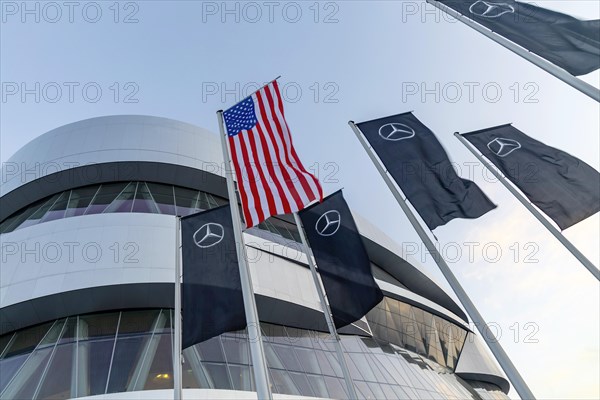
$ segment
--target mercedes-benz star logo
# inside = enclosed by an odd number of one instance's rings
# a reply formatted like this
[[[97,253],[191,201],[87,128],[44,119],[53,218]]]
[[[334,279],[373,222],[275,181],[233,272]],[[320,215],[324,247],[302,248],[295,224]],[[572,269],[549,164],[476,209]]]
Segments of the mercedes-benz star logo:
[[[215,223],[210,222],[203,225],[195,232],[193,236],[194,242],[198,247],[203,248],[208,248],[213,246],[221,242],[224,237],[224,229],[222,225]]]
[[[400,123],[387,123],[389,124],[382,125],[379,129],[379,136],[385,140],[392,141],[397,141],[411,138],[415,136],[415,131],[410,127],[404,124]]]
[[[337,232],[340,227],[341,222],[341,218],[340,213],[336,210],[330,210],[321,215],[317,221],[315,225],[315,229],[318,234],[322,236],[332,236]]]
[[[511,5],[507,3],[501,3],[478,0],[469,7],[469,11],[473,14],[485,18],[497,18],[505,14],[515,12],[515,8]]]
[[[517,149],[521,148],[521,144],[517,141],[512,139],[502,138],[495,138],[487,144],[488,149],[495,154],[500,157],[505,157]]]

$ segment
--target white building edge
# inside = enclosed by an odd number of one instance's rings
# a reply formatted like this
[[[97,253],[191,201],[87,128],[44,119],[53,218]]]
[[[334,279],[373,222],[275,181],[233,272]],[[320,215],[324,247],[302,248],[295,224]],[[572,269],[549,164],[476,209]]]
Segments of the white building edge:
[[[28,143],[3,165],[0,193],[0,238],[3,256],[0,271],[0,399],[172,399],[172,321],[176,214],[186,214],[227,202],[219,136],[202,128],[169,119],[146,116],[106,116],[77,122],[54,129]],[[477,336],[469,327],[464,311],[412,260],[402,260],[400,246],[358,215],[357,223],[373,264],[374,274],[387,299],[360,321],[340,331],[355,386],[363,398],[460,399],[505,399],[510,385]],[[333,349],[324,332],[326,327],[304,254],[298,251],[293,221],[283,215],[245,233],[259,311],[264,330],[271,383],[276,398],[345,398],[345,390]],[[237,331],[184,350],[184,399],[255,399],[246,335]]]

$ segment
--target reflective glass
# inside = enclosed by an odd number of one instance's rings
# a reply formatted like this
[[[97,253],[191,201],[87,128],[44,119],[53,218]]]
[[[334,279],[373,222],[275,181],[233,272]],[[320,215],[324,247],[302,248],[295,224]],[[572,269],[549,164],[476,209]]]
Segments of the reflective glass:
[[[129,183],[123,182],[119,182],[117,183],[112,183],[102,184],[92,201],[85,212],[85,215],[102,213],[115,199],[123,190]]]
[[[144,348],[143,344],[150,337],[142,336],[135,336],[118,339],[115,347],[113,360],[110,373],[107,393],[126,392],[136,366],[136,363],[140,361]]]
[[[160,213],[158,207],[155,203],[145,182],[140,182],[138,186],[132,211],[142,213]]]
[[[97,395],[105,393],[110,364],[115,342],[114,340],[95,340],[93,341],[80,341],[78,344],[77,361],[77,392],[79,397]]]
[[[82,340],[115,337],[117,326],[119,319],[120,313],[103,313],[101,314],[85,315],[79,316],[78,327],[78,335],[80,340]]]
[[[154,328],[161,310],[141,310],[139,311],[133,311],[123,312],[119,324],[118,336],[120,337],[124,335],[152,332]]]
[[[134,199],[138,183],[132,182],[127,185],[111,203],[103,212],[104,213],[132,212],[133,204]]]
[[[249,364],[249,347],[247,341],[232,337],[222,337],[221,339],[225,353],[227,363],[244,364]]]
[[[169,185],[160,184],[156,183],[147,183],[149,189],[151,194],[159,209],[162,214],[175,215],[175,205],[174,198],[173,187]]]
[[[4,358],[12,357],[19,354],[28,353],[35,349],[39,343],[46,335],[51,327],[55,324],[53,322],[48,323],[36,326],[17,332],[9,347],[5,351]]]
[[[6,386],[11,380],[14,375],[19,369],[24,362],[26,361],[30,354],[26,353],[6,359],[0,360],[0,394],[4,390]]]
[[[175,187],[175,195],[176,203],[177,215],[182,216],[186,216],[193,213],[197,212],[202,210],[198,206],[198,197],[199,193],[197,190],[193,190],[179,187]]]
[[[6,358],[0,360],[0,398],[8,400],[26,398],[58,399],[144,390],[168,389],[173,387],[172,345],[170,310],[133,310],[119,313],[107,313],[67,318],[0,337],[0,344],[6,347]],[[427,328],[429,354],[420,355],[395,344],[382,342],[380,337],[369,338],[341,335],[348,367],[361,398],[376,399],[392,398],[423,399],[508,399],[506,395],[492,384],[468,384],[456,376],[442,363],[431,361],[433,349],[441,350],[441,328],[447,322],[426,312],[419,317]],[[347,397],[345,382],[335,358],[331,341],[328,335],[300,329],[264,324],[261,329],[267,333],[265,348],[274,393],[343,399]],[[254,386],[246,332],[240,331],[222,335],[184,350],[182,378],[184,388],[208,388],[242,390],[252,390]],[[400,301],[396,306],[377,308],[396,319],[408,310],[409,317],[417,323],[413,307],[406,308]],[[462,328],[457,328],[457,336],[461,337]]]
[[[173,363],[171,347],[171,334],[163,334],[161,335],[155,335],[152,339],[158,342],[155,351],[146,353],[146,360],[150,365],[145,385],[143,387],[144,390],[152,390],[173,388]]]
[[[272,384],[275,392],[280,393],[284,393],[294,395],[301,395],[300,391],[299,391],[289,374],[285,371],[275,369],[271,369]]]
[[[39,399],[66,399],[71,398],[72,378],[73,374],[67,373],[73,369],[73,365],[75,345],[71,344],[61,345],[57,347],[49,365],[47,372],[44,378],[36,398]]]
[[[48,210],[54,203],[60,194],[56,194],[50,197],[47,201],[39,205],[41,206],[34,211],[30,216],[17,227],[19,229],[34,225],[40,222]]]
[[[219,389],[232,389],[232,386],[230,382],[229,375],[227,368],[224,364],[204,363],[204,367],[208,373],[209,380],[212,388]]]
[[[18,227],[34,213],[38,209],[47,201],[43,200],[35,203],[24,210],[17,213],[12,216],[4,221],[0,225],[0,233],[3,233],[12,231]]]
[[[98,192],[99,186],[89,186],[84,188],[73,189],[71,192],[67,210],[66,209],[65,217],[69,217],[83,215],[85,211],[94,197],[94,195]]]
[[[215,337],[208,340],[198,345],[199,351],[202,361],[225,362],[225,359],[219,337]]]
[[[305,374],[290,372],[289,374],[293,381],[296,387],[299,391],[302,396],[309,396],[314,397],[315,395],[308,380],[308,378]]]
[[[60,219],[64,218],[68,202],[69,201],[70,191],[67,191],[62,193],[40,221],[41,222],[47,222],[53,220]]]
[[[23,364],[18,373],[13,376],[13,378],[1,394],[0,398],[5,399],[33,399],[36,390],[44,372],[49,359],[52,353],[53,347],[48,347],[43,349],[34,351]]]
[[[246,366],[230,365],[229,370],[233,385],[235,390],[240,390],[249,391],[253,390],[252,374],[250,372],[250,368]]]

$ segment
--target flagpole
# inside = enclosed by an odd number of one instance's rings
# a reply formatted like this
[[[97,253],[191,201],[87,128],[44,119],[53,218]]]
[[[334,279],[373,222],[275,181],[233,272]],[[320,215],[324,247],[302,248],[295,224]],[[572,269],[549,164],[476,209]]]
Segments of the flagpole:
[[[181,217],[177,216],[176,219],[176,251],[175,274],[175,288],[174,311],[174,351],[173,364],[174,392],[174,400],[182,400],[182,378],[181,374],[182,360],[182,341],[181,343],[182,321],[181,292]]]
[[[334,323],[329,305],[318,275],[316,269],[315,264],[313,260],[312,251],[310,247],[300,218],[297,212],[294,212],[294,218],[301,240],[303,246],[306,251],[306,255],[311,272],[312,277],[314,282],[330,333],[335,338],[335,345],[339,361],[344,377],[350,400],[358,400],[359,398],[357,394],[345,360],[340,338],[338,334]]]
[[[395,185],[392,179],[381,162],[377,157],[359,129],[353,121],[349,121],[350,126],[400,206],[406,215],[409,221],[434,259],[440,270],[455,293],[483,338],[494,355],[522,400],[536,399],[524,380],[477,309],[455,276],[414,214],[405,202],[400,191]]]
[[[225,166],[228,195],[230,204],[236,247],[245,312],[254,374],[258,398],[260,400],[272,400],[272,395],[269,382],[267,366],[262,338],[262,336],[250,271],[247,260],[241,224],[241,217],[239,211],[231,166],[231,161],[229,155],[229,148],[224,128],[223,111],[219,110],[217,113],[219,124],[223,156]]]
[[[600,103],[600,90],[592,85],[572,75],[563,69],[507,39],[500,35],[468,18],[451,8],[434,0],[426,0],[426,2],[448,14],[509,50],[527,60],[591,98]]]
[[[571,252],[596,279],[600,281],[600,270],[582,253],[546,218],[531,204],[525,196],[521,193],[494,167],[492,163],[488,161],[478,152],[472,146],[460,133],[456,132],[454,134],[465,147],[501,182],[537,219],[543,225]]]

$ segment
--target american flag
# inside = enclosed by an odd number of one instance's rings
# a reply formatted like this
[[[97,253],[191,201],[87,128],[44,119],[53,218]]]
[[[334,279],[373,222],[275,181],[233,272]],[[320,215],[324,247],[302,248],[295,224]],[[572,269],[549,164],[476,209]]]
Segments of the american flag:
[[[224,112],[224,117],[233,164],[235,169],[246,227],[255,226],[272,215],[292,213],[300,210],[317,198],[322,200],[323,196],[322,189],[316,177],[308,172],[301,163],[293,146],[288,126],[284,116],[282,98],[276,81],[273,81],[239,103]]]

